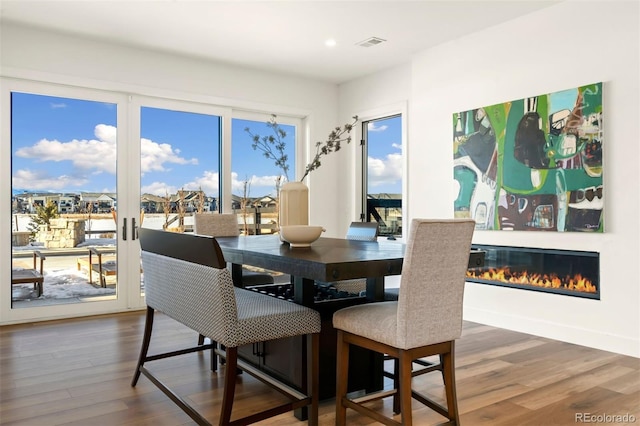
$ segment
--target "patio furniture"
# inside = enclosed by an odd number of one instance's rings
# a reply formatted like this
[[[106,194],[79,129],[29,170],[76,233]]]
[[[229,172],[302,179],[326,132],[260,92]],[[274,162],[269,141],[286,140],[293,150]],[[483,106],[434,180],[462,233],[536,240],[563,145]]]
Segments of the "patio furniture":
[[[39,250],[33,250],[33,268],[12,268],[11,279],[11,285],[29,283],[33,283],[34,288],[37,292],[37,297],[42,296],[43,292],[44,273],[43,266],[44,261],[46,258]],[[38,258],[39,260],[39,269],[38,266]]]
[[[89,279],[89,283],[93,284],[93,275],[95,272],[98,276],[100,286],[106,289],[107,278],[117,275],[116,248],[100,248],[92,247],[88,249],[89,253],[88,257],[81,257],[76,259],[78,272],[86,268]]]
[[[141,373],[146,376],[199,425],[210,425],[206,419],[148,369],[145,364],[151,361],[209,349],[226,359],[223,397],[219,425],[242,425],[256,422],[298,408],[309,407],[308,422],[312,425],[318,425],[319,336],[321,326],[320,314],[312,309],[245,289],[234,287],[230,271],[226,267],[226,262],[216,239],[209,236],[182,234],[142,228],[139,235],[142,252],[147,310],[145,330],[139,360],[132,382],[135,387]],[[238,346],[303,335],[309,362],[304,374],[303,390],[293,388],[238,358]],[[224,345],[225,351],[217,349],[216,344],[199,344],[195,347],[154,355],[148,355],[154,316],[156,309],[212,341]],[[257,378],[289,398],[288,402],[252,414],[242,419],[231,420],[238,369]]]
[[[386,425],[412,425],[412,397],[447,418],[450,424],[459,425],[454,368],[454,341],[461,336],[462,324],[462,309],[465,278],[475,221],[467,219],[439,220],[413,219],[411,225],[402,274],[398,300],[350,307],[337,311],[333,317],[333,324],[338,330],[337,344],[336,399],[336,425],[346,425],[346,408],[354,409],[360,413]],[[394,389],[360,395],[356,398],[347,395],[350,346],[352,345],[389,355],[396,359]],[[411,386],[413,360],[439,354],[442,362],[446,407],[413,390]],[[390,396],[394,396],[394,411],[401,413],[401,422],[382,415],[365,404]]]

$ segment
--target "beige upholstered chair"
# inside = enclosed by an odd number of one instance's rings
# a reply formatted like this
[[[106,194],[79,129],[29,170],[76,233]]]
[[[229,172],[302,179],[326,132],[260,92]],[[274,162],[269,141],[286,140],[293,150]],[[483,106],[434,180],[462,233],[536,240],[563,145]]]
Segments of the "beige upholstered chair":
[[[361,241],[376,241],[378,236],[378,222],[352,222],[350,225],[346,235],[346,239]],[[338,291],[343,291],[355,294],[360,294],[366,290],[366,279],[360,278],[362,279],[352,279],[329,283]]]
[[[201,235],[206,235],[216,237],[228,237],[239,236],[239,229],[237,215],[233,214],[201,213],[194,214],[194,233]],[[243,268],[242,275],[242,280],[243,286],[247,286],[273,284],[274,280],[273,276],[267,273],[249,271]]]
[[[346,419],[346,409],[350,408],[387,425],[412,425],[411,403],[412,397],[449,419],[450,424],[459,425],[454,372],[454,341],[461,336],[463,295],[470,248],[475,224],[474,220],[436,220],[414,219],[411,224],[402,272],[398,301],[388,301],[355,306],[338,310],[333,317],[333,325],[338,331],[336,413],[336,424],[344,426]],[[399,366],[395,373],[398,378],[395,391],[391,393],[398,396],[401,415],[401,423],[386,417],[366,406],[366,402],[390,396],[388,391],[362,397],[357,401],[347,397],[348,358],[350,345],[355,345],[397,358]],[[432,355],[441,355],[446,399],[446,407],[431,400],[411,389],[412,360]]]
[[[377,241],[378,235],[379,227],[377,222],[352,222],[349,227],[345,239],[361,241]],[[366,290],[366,279],[354,279],[346,280],[330,283],[337,291],[344,291],[349,293],[362,295]],[[385,300],[397,300],[397,289],[385,289],[384,296]]]
[[[226,359],[223,399],[219,425],[242,425],[256,422],[300,407],[309,406],[309,424],[316,425],[318,420],[318,383],[320,315],[315,310],[286,301],[234,286],[220,247],[214,237],[175,233],[143,228],[140,232],[147,312],[145,330],[139,360],[131,386],[136,385],[141,373],[145,375],[193,419],[200,425],[211,424],[148,369],[145,364],[152,361],[207,349],[213,349]],[[311,340],[311,345],[306,394],[283,383],[238,359],[238,346],[300,335],[307,335]],[[209,344],[156,355],[148,355],[153,326],[154,313],[156,309],[200,334],[224,345],[224,352]],[[240,419],[231,420],[232,411],[238,368],[270,385],[289,397],[289,401],[276,407],[269,408]]]

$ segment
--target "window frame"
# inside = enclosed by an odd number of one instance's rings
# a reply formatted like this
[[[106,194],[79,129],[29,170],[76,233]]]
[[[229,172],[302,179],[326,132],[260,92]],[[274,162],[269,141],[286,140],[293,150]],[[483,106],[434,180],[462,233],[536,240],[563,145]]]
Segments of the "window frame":
[[[407,102],[403,101],[385,106],[363,111],[357,114],[361,125],[357,127],[356,140],[360,141],[360,148],[357,153],[357,158],[355,162],[356,188],[355,195],[356,217],[360,220],[366,220],[366,212],[368,185],[368,150],[366,144],[364,130],[365,123],[396,116],[400,116],[401,120],[402,169],[402,181],[401,185],[402,199],[402,216],[403,224],[410,223],[408,195],[408,154],[407,150],[408,130],[407,119],[408,113]],[[407,226],[402,226],[402,235],[397,240],[401,242],[406,241],[407,231]]]
[[[100,100],[117,104],[118,150],[117,154],[118,168],[131,169],[131,162],[140,157],[140,111],[135,112],[135,106],[142,102],[143,106],[172,109],[169,105],[188,106],[186,111],[195,112],[201,108],[206,114],[217,110],[222,118],[220,128],[221,136],[219,175],[222,182],[219,186],[223,205],[231,206],[231,118],[243,118],[257,120],[268,119],[272,113],[277,113],[279,122],[296,126],[295,155],[295,176],[299,176],[305,162],[308,119],[312,116],[309,111],[278,106],[235,101],[199,94],[171,92],[146,87],[134,94],[129,85],[110,82],[104,82],[105,89],[97,89],[95,81],[71,79],[55,75],[40,75],[37,80],[28,80],[17,75],[0,77],[0,137],[7,142],[11,140],[10,112],[11,108],[11,91],[81,99],[93,101]],[[106,302],[95,302],[75,305],[80,307],[69,312],[68,304],[46,307],[11,309],[11,291],[3,291],[0,295],[0,325],[33,321],[86,316],[127,311],[131,309],[144,309],[145,303],[137,285],[130,285],[117,304]],[[1,163],[0,172],[0,198],[8,201],[6,207],[0,210],[0,220],[9,225],[11,218],[11,146],[11,142],[0,144]],[[118,207],[132,216],[139,214],[140,198],[140,168],[139,163],[124,183],[118,174],[117,185],[125,194],[118,203]],[[139,281],[139,265],[131,267],[139,255],[139,245],[134,243],[120,248],[121,237],[118,248],[119,264],[128,272],[118,279]],[[0,253],[0,281],[9,282],[11,261],[10,226],[0,227]],[[127,149],[121,149],[120,140]]]

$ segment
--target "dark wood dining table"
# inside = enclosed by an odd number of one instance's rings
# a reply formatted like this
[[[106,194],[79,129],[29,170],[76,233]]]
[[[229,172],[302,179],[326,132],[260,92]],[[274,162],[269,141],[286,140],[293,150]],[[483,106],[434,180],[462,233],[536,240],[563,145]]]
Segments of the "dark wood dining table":
[[[291,276],[294,287],[294,302],[313,307],[314,301],[314,281],[331,282],[348,279],[367,278],[367,299],[374,301],[384,300],[384,276],[401,274],[404,252],[404,244],[385,240],[379,242],[359,241],[336,238],[321,238],[305,248],[292,248],[286,243],[281,242],[278,235],[260,235],[243,237],[227,237],[217,238],[226,260],[232,263],[232,272],[235,285],[241,285],[241,265],[247,265],[281,272]]]
[[[320,238],[306,248],[293,248],[281,242],[278,235],[258,235],[260,236],[216,237],[225,258],[232,266],[232,274],[235,286],[242,286],[242,265],[248,265],[288,274],[293,285],[293,302],[314,308],[320,312],[322,320],[320,359],[320,399],[326,399],[335,396],[336,346],[336,331],[332,325],[332,315],[338,309],[372,301],[384,300],[384,276],[401,274],[404,252],[404,245],[396,242],[386,241],[377,242],[349,240],[336,238]],[[306,365],[300,343],[267,342],[267,349],[245,351],[249,361],[296,386],[304,386],[305,374],[300,372]],[[356,365],[350,374],[351,382],[356,389],[380,389],[383,384],[383,357],[368,352],[352,354]],[[367,278],[367,297],[352,297],[321,302],[315,302],[315,281],[330,282],[355,278]],[[257,359],[250,354],[257,352],[272,358]],[[302,410],[295,415],[301,419],[305,417]]]

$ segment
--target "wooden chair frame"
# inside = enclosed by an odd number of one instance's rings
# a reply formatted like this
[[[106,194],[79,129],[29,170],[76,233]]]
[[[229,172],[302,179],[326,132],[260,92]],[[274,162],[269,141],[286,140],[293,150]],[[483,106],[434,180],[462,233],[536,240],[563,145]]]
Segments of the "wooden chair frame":
[[[445,342],[407,350],[400,349],[338,329],[337,357],[337,377],[343,377],[348,378],[349,356],[349,348],[351,344],[394,357],[397,373],[394,377],[394,390],[373,392],[357,398],[351,398],[347,396],[348,380],[339,380],[337,384],[336,397],[336,425],[341,426],[346,425],[346,409],[351,408],[386,425],[412,425],[412,418],[411,399],[415,399],[442,415],[448,418],[451,425],[459,425],[459,416],[455,386],[454,341]],[[430,371],[441,370],[443,378],[447,403],[446,407],[413,390],[411,386],[411,381],[414,374],[412,364],[415,360],[434,355],[439,355],[441,359],[441,366]],[[401,423],[365,406],[365,403],[388,397],[394,395],[394,413],[401,412]],[[399,411],[395,410],[399,400]]]
[[[455,340],[461,336],[465,269],[468,267],[470,246],[476,222],[468,219],[413,219],[406,248],[398,300],[344,308],[334,313],[333,324],[337,330],[336,425],[346,424],[346,409],[350,408],[386,425],[412,425],[412,400],[415,399],[448,419],[450,425],[459,425],[459,414],[457,404],[454,359]],[[351,344],[394,358],[395,368],[393,375],[394,389],[386,391],[370,392],[356,398],[347,397],[348,382],[349,354]],[[446,406],[412,389],[412,377],[430,371],[441,371],[446,399]],[[401,415],[401,422],[368,407],[364,403],[394,396],[393,412]],[[414,361],[424,365],[423,358],[439,355],[439,364],[428,365],[421,371],[413,371]]]

